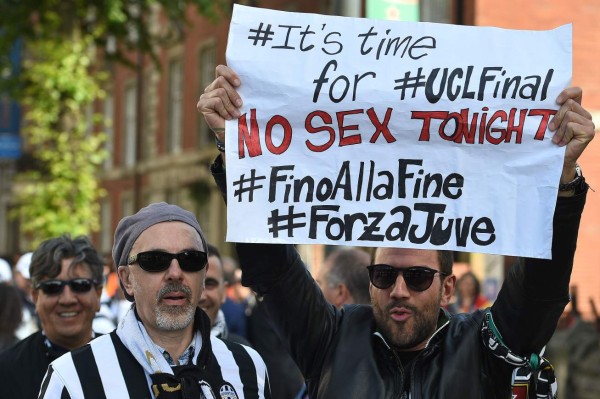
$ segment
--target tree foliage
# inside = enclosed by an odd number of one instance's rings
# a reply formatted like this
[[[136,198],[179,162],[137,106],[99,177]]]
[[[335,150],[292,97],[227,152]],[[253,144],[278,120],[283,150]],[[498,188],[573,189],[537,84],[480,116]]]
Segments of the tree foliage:
[[[103,96],[102,86],[103,74],[97,69],[99,55],[103,61],[129,63],[127,53],[134,49],[155,56],[154,49],[170,38],[180,36],[185,29],[186,13],[194,5],[199,13],[214,19],[229,2],[208,0],[2,0],[0,7],[0,92],[7,92],[25,106],[25,120],[21,133],[38,166],[19,175],[16,215],[20,218],[23,232],[27,234],[35,245],[43,239],[65,233],[76,235],[97,231],[99,226],[99,199],[103,194],[97,178],[98,168],[106,155],[102,145],[104,135],[92,132],[89,110],[93,103]],[[14,79],[8,73],[10,48],[18,39],[23,43],[24,53],[21,71]],[[167,29],[157,29],[148,21],[158,13],[167,18]]]

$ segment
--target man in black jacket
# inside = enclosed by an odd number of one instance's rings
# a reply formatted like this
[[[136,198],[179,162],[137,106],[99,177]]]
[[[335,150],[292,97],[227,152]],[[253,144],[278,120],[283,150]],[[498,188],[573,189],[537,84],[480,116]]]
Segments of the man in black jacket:
[[[327,398],[462,398],[505,398],[526,396],[528,376],[533,375],[539,394],[545,393],[550,398],[555,385],[549,365],[538,356],[554,331],[559,316],[568,301],[568,284],[572,268],[579,224],[588,188],[575,162],[595,135],[590,113],[581,106],[582,89],[569,87],[556,98],[560,108],[548,127],[554,132],[553,142],[566,147],[561,184],[553,222],[552,260],[519,259],[509,273],[495,303],[490,310],[452,316],[441,309],[449,300],[454,290],[455,278],[452,274],[452,260],[448,253],[441,251],[389,248],[377,249],[373,265],[369,266],[371,306],[351,305],[338,310],[328,304],[292,245],[238,244],[237,248],[243,273],[243,283],[262,295],[271,315],[289,341],[293,355],[308,382],[310,399]],[[238,117],[241,100],[235,89],[241,84],[238,74],[225,66],[218,66],[216,79],[199,99],[198,107],[220,142],[224,141],[224,120]],[[211,169],[219,186],[224,190],[224,159],[221,155]]]

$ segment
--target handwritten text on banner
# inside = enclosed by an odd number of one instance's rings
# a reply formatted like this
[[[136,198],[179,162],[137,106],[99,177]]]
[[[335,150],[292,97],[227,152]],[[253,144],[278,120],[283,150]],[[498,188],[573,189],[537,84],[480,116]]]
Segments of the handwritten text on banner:
[[[552,219],[564,149],[552,144],[547,125],[558,108],[554,100],[571,80],[571,25],[548,31],[522,31],[425,23],[395,22],[275,11],[235,5],[232,17],[226,61],[243,79],[239,92],[244,101],[241,118],[226,123],[228,191],[228,242],[276,242],[432,248],[549,258],[552,233]]]

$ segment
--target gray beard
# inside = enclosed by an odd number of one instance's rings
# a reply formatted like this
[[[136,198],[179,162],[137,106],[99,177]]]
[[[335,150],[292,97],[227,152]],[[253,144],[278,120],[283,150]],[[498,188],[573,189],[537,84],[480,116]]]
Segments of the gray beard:
[[[179,284],[171,283],[162,288],[157,294],[156,326],[159,328],[166,331],[173,331],[182,330],[189,326],[193,321],[196,307],[192,305],[190,300],[192,293],[190,288]],[[168,294],[175,291],[179,291],[184,293],[187,298],[186,304],[182,306],[169,306],[160,303],[161,299]]]
[[[194,318],[195,308],[188,304],[180,307],[166,306],[159,306],[156,315],[156,324],[158,328],[167,331],[172,331],[183,330],[191,324]]]

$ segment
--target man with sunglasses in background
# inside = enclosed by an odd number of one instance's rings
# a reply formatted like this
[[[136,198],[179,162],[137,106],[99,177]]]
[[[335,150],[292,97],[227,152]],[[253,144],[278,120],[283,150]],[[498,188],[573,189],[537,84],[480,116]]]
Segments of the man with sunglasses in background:
[[[253,350],[238,344],[223,341],[210,335],[211,324],[208,317],[197,305],[203,292],[207,263],[207,241],[193,213],[163,202],[149,205],[133,215],[122,219],[116,229],[112,254],[126,299],[133,302],[130,310],[112,333],[98,338],[77,352],[67,354],[50,364],[40,392],[40,398],[190,398],[264,398],[269,392],[266,368],[260,356]]]
[[[0,398],[34,399],[38,397],[43,378],[51,361],[72,350],[82,347],[96,336],[91,327],[95,314],[99,310],[102,287],[102,274],[104,263],[96,250],[88,239],[82,236],[73,239],[66,235],[45,241],[34,251],[29,269],[32,283],[33,297],[36,312],[41,322],[42,330],[34,333],[0,355]]]
[[[582,89],[568,87],[556,99],[560,108],[548,126],[554,133],[553,142],[566,148],[553,226],[552,260],[534,259],[518,259],[508,274],[492,309],[471,314],[451,315],[443,309],[452,296],[456,279],[452,272],[452,254],[446,251],[393,248],[378,248],[369,269],[371,306],[347,305],[340,310],[328,303],[292,245],[237,243],[237,250],[243,274],[242,283],[261,295],[274,321],[281,329],[291,346],[292,354],[306,378],[310,399],[418,398],[423,399],[475,399],[526,398],[529,379],[534,376],[538,397],[551,398],[556,387],[551,368],[539,355],[553,333],[562,310],[569,300],[568,289],[580,220],[588,188],[576,162],[593,137],[595,128],[590,113],[581,106]],[[242,83],[239,76],[229,67],[221,65],[216,68],[217,78],[206,88],[196,106],[216,135],[219,150],[223,151],[225,121],[238,117],[242,100],[235,89]],[[220,155],[210,169],[221,190],[225,193],[224,156]]]

